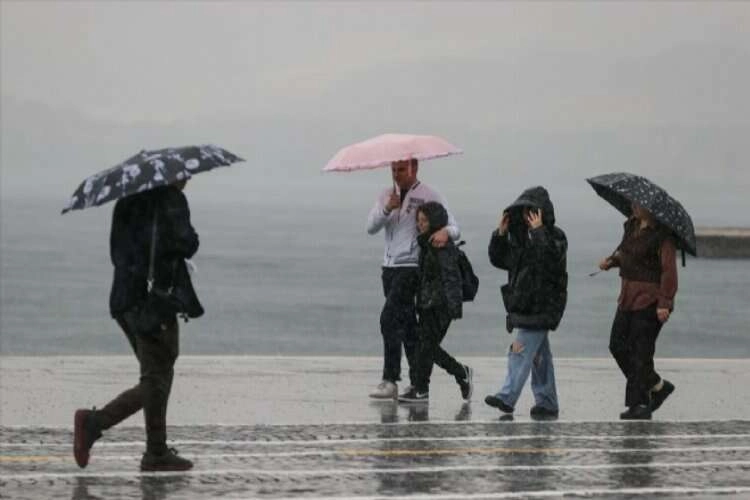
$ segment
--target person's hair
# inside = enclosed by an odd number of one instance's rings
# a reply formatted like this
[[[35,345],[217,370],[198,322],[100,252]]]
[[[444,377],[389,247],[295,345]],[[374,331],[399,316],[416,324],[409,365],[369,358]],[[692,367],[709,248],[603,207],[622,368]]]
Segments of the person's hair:
[[[448,215],[444,206],[438,202],[430,201],[419,206],[415,212],[415,219],[420,212],[427,218],[430,231],[434,231],[440,229],[448,224]]]

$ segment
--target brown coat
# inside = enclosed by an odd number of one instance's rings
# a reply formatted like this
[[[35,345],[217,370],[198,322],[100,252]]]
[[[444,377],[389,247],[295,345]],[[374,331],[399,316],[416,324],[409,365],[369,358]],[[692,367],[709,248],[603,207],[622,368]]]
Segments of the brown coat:
[[[659,227],[649,227],[641,228],[638,220],[632,217],[625,222],[623,239],[611,259],[613,267],[619,267],[622,280],[620,295],[618,299],[618,309],[626,311],[642,310],[656,303],[657,308],[673,309],[677,286],[676,246],[673,238]]]

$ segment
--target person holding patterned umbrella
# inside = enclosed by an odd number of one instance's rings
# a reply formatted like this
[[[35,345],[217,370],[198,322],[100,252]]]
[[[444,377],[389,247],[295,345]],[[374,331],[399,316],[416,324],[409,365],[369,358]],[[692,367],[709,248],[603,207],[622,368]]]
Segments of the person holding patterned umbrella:
[[[652,415],[676,388],[671,382],[662,378],[655,370],[654,359],[656,340],[664,324],[668,321],[674,308],[674,301],[678,286],[676,255],[678,247],[695,254],[695,244],[692,221],[680,203],[672,198],[662,189],[643,177],[622,173],[601,175],[587,180],[599,194],[628,217],[624,224],[624,232],[621,242],[613,253],[599,262],[599,269],[606,270],[617,267],[621,278],[621,285],[617,309],[610,333],[609,349],[627,381],[626,386],[625,404],[628,408],[619,417],[625,420],[651,419]]]
[[[102,436],[103,432],[143,409],[146,432],[146,449],[139,468],[145,471],[182,471],[192,469],[192,463],[167,446],[166,412],[174,374],[174,365],[179,353],[179,332],[177,316],[196,318],[204,312],[192,285],[186,262],[198,250],[199,238],[191,223],[188,203],[183,191],[188,179],[196,173],[242,160],[215,145],[142,152],[119,165],[89,177],[78,188],[63,212],[99,205],[115,199],[110,238],[110,255],[114,270],[109,302],[110,312],[124,333],[139,363],[140,375],[138,384],[120,394],[100,409],[78,409],[74,415],[74,458],[81,469],[88,465],[91,447]]]

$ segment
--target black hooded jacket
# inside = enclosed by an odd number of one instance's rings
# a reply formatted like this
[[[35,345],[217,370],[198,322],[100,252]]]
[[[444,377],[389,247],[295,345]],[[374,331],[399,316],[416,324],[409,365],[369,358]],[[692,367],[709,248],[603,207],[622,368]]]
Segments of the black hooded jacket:
[[[110,314],[115,317],[142,304],[147,294],[147,282],[154,215],[158,211],[156,248],[154,263],[154,278],[157,285],[162,288],[174,287],[174,292],[186,306],[186,314],[191,317],[198,317],[204,312],[193,287],[184,259],[192,257],[198,249],[199,239],[190,222],[190,214],[187,200],[181,190],[173,186],[165,186],[117,200],[114,210],[110,238],[110,254],[114,269],[113,281],[110,296]]]
[[[417,306],[421,309],[444,308],[452,319],[461,318],[463,297],[461,276],[458,264],[458,251],[450,239],[444,248],[435,248],[429,241],[429,237],[435,232],[446,226],[448,222],[448,214],[444,207],[438,202],[427,202],[417,209],[426,215],[430,223],[430,228],[426,233],[418,236],[417,241],[420,246],[419,265],[419,290],[417,296]]]
[[[556,330],[563,315],[567,300],[567,279],[566,262],[567,240],[564,232],[555,225],[554,207],[545,188],[539,186],[525,190],[518,199],[506,209],[510,215],[509,233],[501,237],[497,231],[493,231],[488,250],[490,261],[494,266],[508,271],[508,283],[501,288],[504,305],[508,314],[506,325],[509,332],[516,327],[534,329]],[[523,221],[522,211],[524,207],[542,210],[542,226],[536,229],[529,229]]]

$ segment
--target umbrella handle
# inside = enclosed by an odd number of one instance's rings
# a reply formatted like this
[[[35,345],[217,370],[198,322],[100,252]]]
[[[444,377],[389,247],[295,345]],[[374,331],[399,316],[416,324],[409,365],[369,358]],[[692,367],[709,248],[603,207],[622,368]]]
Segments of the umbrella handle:
[[[592,277],[602,272],[603,270],[602,271],[601,269],[594,272],[588,274],[589,277]]]
[[[686,261],[685,250],[683,249],[681,249],[681,255],[682,263],[682,267],[686,267]]]

